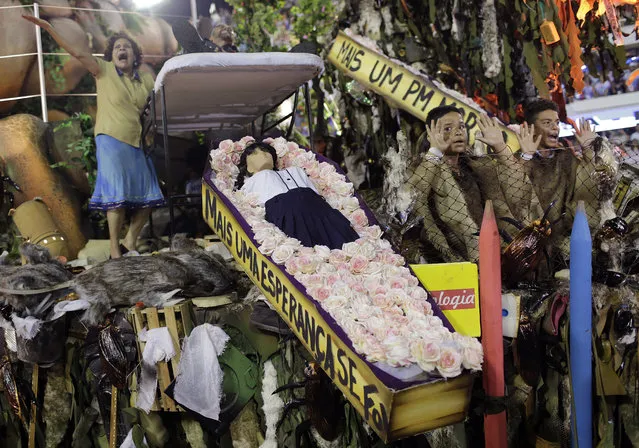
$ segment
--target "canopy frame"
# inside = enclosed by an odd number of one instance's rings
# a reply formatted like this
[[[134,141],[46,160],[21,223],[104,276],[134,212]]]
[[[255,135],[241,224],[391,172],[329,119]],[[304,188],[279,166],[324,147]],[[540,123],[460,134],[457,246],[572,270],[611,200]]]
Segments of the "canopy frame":
[[[142,126],[142,132],[141,145],[145,152],[150,153],[158,146],[155,140],[151,148],[146,145],[146,138],[152,130],[154,134],[161,132],[164,155],[167,206],[169,210],[169,235],[172,240],[175,233],[175,207],[182,205],[200,205],[197,200],[192,204],[186,203],[190,199],[201,199],[201,194],[189,194],[175,193],[175,185],[170,168],[172,157],[169,142],[169,134],[172,130],[177,131],[223,131],[226,123],[221,119],[219,123],[219,127],[214,130],[211,125],[211,121],[201,122],[199,116],[194,116],[192,124],[185,120],[171,126],[167,105],[167,99],[172,97],[167,92],[165,80],[169,75],[175,76],[175,72],[163,68],[153,89],[141,116]],[[300,87],[302,87],[306,105],[311,150],[314,149],[313,136],[312,110],[310,102],[310,91],[308,82],[320,73],[324,69],[320,58],[313,55],[299,54],[300,60],[304,59],[306,65],[300,67],[304,69],[307,74],[301,84],[296,86],[286,97],[271,105],[267,110],[252,117],[251,122],[243,125],[230,123],[232,129],[240,130],[249,126],[254,137],[259,138],[285,121],[290,119],[285,135],[288,140],[294,128],[299,96]],[[274,122],[267,125],[267,116],[277,110],[280,105],[293,96],[293,104],[292,111]],[[232,76],[233,72],[227,69],[233,66],[231,62],[225,60],[225,65],[220,69],[230,72],[228,76]],[[299,55],[285,54],[285,58],[290,61]],[[256,122],[261,119],[259,135],[256,135]],[[230,56],[216,53],[209,57],[215,58],[219,54],[223,59]],[[241,55],[236,54],[230,57],[237,60]],[[191,57],[196,55],[184,55],[176,58]],[[249,54],[248,58],[260,57],[253,54]],[[272,71],[277,72],[277,65],[274,65]],[[244,73],[247,66],[242,66]],[[308,62],[309,56],[311,62],[310,66]],[[280,56],[273,53],[274,57]],[[158,115],[158,105],[160,110]]]

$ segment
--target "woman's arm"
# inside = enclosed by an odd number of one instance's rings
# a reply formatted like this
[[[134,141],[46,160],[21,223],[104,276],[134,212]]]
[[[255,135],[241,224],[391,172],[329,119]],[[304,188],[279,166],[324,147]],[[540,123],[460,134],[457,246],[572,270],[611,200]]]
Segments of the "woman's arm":
[[[87,70],[95,76],[99,76],[100,70],[98,63],[91,53],[82,48],[81,46],[69,41],[58,33],[52,25],[48,21],[31,16],[23,16],[23,18],[33,23],[48,32],[59,45],[72,56],[78,59]]]

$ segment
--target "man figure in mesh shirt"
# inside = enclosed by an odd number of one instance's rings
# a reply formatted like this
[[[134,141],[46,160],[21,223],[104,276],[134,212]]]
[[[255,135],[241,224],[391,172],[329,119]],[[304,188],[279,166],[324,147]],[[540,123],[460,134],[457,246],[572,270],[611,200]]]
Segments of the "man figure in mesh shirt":
[[[546,209],[553,201],[557,201],[547,217],[552,221],[559,220],[553,229],[554,241],[569,234],[578,200],[585,202],[589,223],[592,229],[597,229],[605,220],[613,218],[615,214],[610,201],[611,193],[603,190],[613,190],[618,165],[611,146],[607,140],[597,135],[591,127],[590,123],[584,120],[575,129],[575,137],[580,150],[564,146],[559,140],[559,120],[558,107],[554,102],[544,99],[536,99],[529,102],[524,109],[524,121],[519,132],[535,135],[534,145],[526,147],[504,160],[509,169],[508,175],[512,182],[516,183],[518,191],[525,191],[527,187],[538,198],[541,208]]]
[[[507,159],[510,155],[497,120],[481,116],[478,123],[481,133],[476,139],[492,148],[495,157],[473,157],[468,154],[468,137],[461,110],[451,106],[441,106],[430,111],[426,120],[426,128],[430,149],[423,155],[419,165],[410,171],[406,187],[410,189],[414,198],[414,212],[424,220],[422,236],[439,254],[444,261],[478,260],[478,232],[482,218],[484,201],[489,199],[493,201],[498,216],[522,219],[522,209],[510,209],[510,204],[506,200],[500,180],[513,170],[507,163],[501,163],[496,159]],[[533,134],[525,134],[519,141],[525,148],[533,147]],[[525,204],[535,203],[529,197]],[[502,228],[507,224],[500,222]]]

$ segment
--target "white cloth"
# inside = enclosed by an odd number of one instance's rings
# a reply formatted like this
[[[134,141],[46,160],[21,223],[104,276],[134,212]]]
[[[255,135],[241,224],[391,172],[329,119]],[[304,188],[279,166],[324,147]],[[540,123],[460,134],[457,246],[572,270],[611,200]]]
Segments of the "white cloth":
[[[189,336],[185,338],[179,366],[179,374],[176,380],[174,395],[175,401],[189,409],[213,420],[219,420],[223,373],[217,357],[222,354],[230,337],[219,327],[208,324],[203,324],[194,328]]]
[[[303,188],[305,187],[310,188],[317,193],[317,189],[302,168],[296,167],[291,167],[281,171],[267,170],[262,170],[246,179],[244,184],[240,190],[246,193],[257,193],[261,204],[265,203],[270,199],[280,194],[286,193],[290,189],[294,189],[298,187]]]
[[[138,394],[135,406],[148,414],[156,398],[157,378],[157,362],[164,361],[168,361],[175,356],[175,348],[171,336],[167,327],[161,327],[141,332],[138,337],[140,341],[147,341],[142,355],[141,368],[142,371],[140,380],[138,384]]]
[[[32,340],[38,333],[41,327],[42,321],[32,316],[28,316],[24,318],[19,317],[14,313],[11,317],[17,335],[22,338],[26,340]]]
[[[83,310],[90,308],[90,303],[85,299],[79,299],[70,301],[67,300],[59,302],[54,305],[54,313],[51,319],[52,321],[60,317],[65,313],[74,311]]]
[[[125,439],[121,445],[120,444],[120,448],[137,448],[133,440],[133,427],[128,433]],[[142,440],[143,447],[148,447],[148,443],[145,436],[144,438],[143,436],[143,442]]]

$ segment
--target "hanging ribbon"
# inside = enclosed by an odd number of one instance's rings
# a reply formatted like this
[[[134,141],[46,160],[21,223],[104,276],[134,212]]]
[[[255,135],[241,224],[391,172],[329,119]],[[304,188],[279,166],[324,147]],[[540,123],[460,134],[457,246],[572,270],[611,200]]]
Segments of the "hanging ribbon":
[[[619,23],[615,7],[613,4],[612,0],[603,0],[600,4],[604,4],[606,16],[610,25],[611,31],[613,35],[614,39],[615,45],[619,46],[624,45],[624,40]]]
[[[579,8],[576,14],[576,18],[581,21],[583,21],[588,13],[593,9],[595,0],[581,0]]]
[[[573,9],[570,2],[567,2],[565,6],[559,9],[562,10],[567,14],[564,14],[565,19],[564,32],[566,34],[569,46],[568,56],[569,56],[571,65],[570,72],[570,77],[572,80],[572,86],[577,92],[581,93],[584,87],[584,75],[581,67],[583,66],[581,42],[579,35],[580,31],[577,26]],[[583,0],[582,3],[586,1],[587,0]]]

